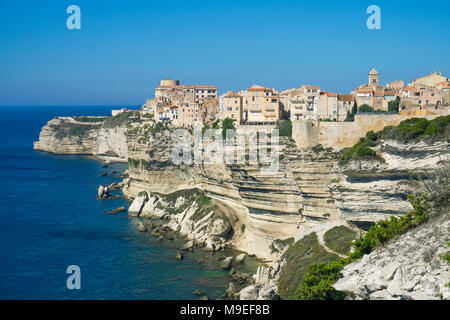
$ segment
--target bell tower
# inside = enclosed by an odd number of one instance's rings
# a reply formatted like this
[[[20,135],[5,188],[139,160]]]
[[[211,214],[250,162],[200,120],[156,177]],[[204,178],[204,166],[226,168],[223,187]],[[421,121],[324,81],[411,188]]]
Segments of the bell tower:
[[[379,86],[379,73],[373,68],[369,74],[369,85],[375,86]]]

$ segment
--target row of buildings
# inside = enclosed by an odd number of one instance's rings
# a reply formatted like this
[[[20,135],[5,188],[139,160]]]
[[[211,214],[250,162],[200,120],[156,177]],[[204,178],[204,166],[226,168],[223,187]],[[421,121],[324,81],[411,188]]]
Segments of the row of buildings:
[[[388,111],[389,101],[398,100],[401,109],[428,108],[441,108],[450,103],[450,81],[440,73],[435,72],[427,76],[415,79],[409,84],[405,86],[403,81],[399,80],[381,86],[379,74],[374,68],[369,74],[367,83],[360,86],[348,94],[338,94],[322,90],[320,86],[310,85],[304,85],[299,88],[291,89],[280,92],[275,89],[254,85],[247,89],[237,92],[230,91],[219,96],[217,87],[209,85],[181,85],[178,80],[162,80],[160,84],[155,90],[155,97],[147,101],[143,107],[144,111],[153,113],[156,120],[169,122],[178,127],[187,127],[200,128],[206,123],[211,123],[219,119],[229,118],[235,120],[237,124],[271,124],[281,119],[327,121],[344,121],[348,113],[363,105],[367,105],[376,110]]]

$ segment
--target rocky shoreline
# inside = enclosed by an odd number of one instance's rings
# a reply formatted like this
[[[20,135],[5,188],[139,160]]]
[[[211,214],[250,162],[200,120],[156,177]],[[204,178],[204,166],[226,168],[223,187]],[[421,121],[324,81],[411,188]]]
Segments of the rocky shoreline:
[[[129,202],[131,206],[127,209],[123,206],[105,212],[109,214],[116,214],[128,211],[129,218],[137,221],[136,227],[139,232],[148,233],[158,241],[164,241],[178,244],[174,252],[174,259],[181,260],[195,251],[197,258],[197,264],[202,265],[207,258],[216,269],[226,271],[229,278],[228,286],[220,298],[229,300],[258,298],[258,292],[262,291],[260,299],[274,299],[278,298],[275,292],[276,284],[271,283],[273,290],[268,288],[270,273],[275,274],[273,270],[279,271],[279,265],[275,269],[263,266],[264,262],[253,255],[249,256],[245,253],[233,249],[231,245],[226,243],[220,245],[209,239],[206,244],[194,240],[185,233],[181,232],[181,228],[177,221],[164,213],[164,210],[157,208],[158,202],[143,195]],[[111,190],[121,190],[123,182],[106,185],[101,184],[98,188],[96,200],[109,200],[121,197],[120,195],[112,195]],[[213,228],[218,236],[225,234],[230,230],[217,223]],[[202,300],[209,299],[200,288],[192,293],[196,295]],[[150,200],[154,205],[143,210],[146,204]],[[177,208],[185,203],[179,199]]]

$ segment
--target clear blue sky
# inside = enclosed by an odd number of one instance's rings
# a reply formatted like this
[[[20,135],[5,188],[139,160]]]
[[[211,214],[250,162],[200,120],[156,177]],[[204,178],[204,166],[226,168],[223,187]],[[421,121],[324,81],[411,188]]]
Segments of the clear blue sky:
[[[0,0],[0,105],[20,105],[141,104],[153,95],[159,80],[169,77],[181,80],[185,84],[215,84],[221,92],[245,88],[254,83],[279,89],[298,87],[303,84],[316,84],[331,92],[345,93],[367,81],[367,74],[373,66],[381,73],[381,83],[401,78],[409,83],[413,78],[438,70],[449,76],[450,40],[450,1],[375,1],[315,1],[307,0],[285,1],[230,1],[172,1],[32,0]],[[381,9],[382,30],[369,30],[366,26],[366,7],[376,3]],[[66,7],[76,3],[81,9],[81,30],[67,30],[66,25]]]

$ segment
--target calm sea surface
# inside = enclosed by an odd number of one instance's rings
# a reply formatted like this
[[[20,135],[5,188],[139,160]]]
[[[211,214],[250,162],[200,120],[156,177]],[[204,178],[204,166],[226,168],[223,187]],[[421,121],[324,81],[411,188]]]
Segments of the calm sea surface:
[[[103,211],[128,205],[124,199],[97,201],[95,197],[97,185],[120,181],[113,176],[99,177],[100,172],[116,170],[122,173],[126,168],[126,164],[114,164],[104,170],[99,162],[82,156],[63,156],[34,151],[32,142],[37,140],[42,126],[54,116],[109,115],[112,107],[53,107],[0,107],[0,180],[2,190],[0,194],[0,299],[196,299],[192,292],[199,289],[212,298],[219,298],[224,292],[228,282],[227,273],[218,269],[213,263],[197,264],[198,257],[189,254],[182,262],[175,260],[175,248],[180,243],[158,242],[150,234],[137,232],[136,220],[128,219],[127,214],[109,215]],[[78,265],[81,269],[81,290],[68,290],[66,286],[67,277],[66,270],[69,265]]]

